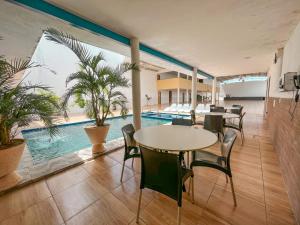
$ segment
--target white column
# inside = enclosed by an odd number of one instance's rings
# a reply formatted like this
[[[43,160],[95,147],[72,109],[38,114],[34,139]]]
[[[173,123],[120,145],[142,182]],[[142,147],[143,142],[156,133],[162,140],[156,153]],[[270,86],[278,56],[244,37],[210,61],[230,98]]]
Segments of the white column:
[[[133,120],[134,126],[136,130],[140,129],[141,127],[141,99],[140,80],[140,71],[139,69],[137,70],[132,70],[132,102]],[[141,65],[140,64],[139,44],[139,40],[135,38],[132,38],[130,42],[131,44],[131,63],[133,63],[137,66]]]
[[[212,85],[212,104],[216,104],[216,92],[217,86],[216,88],[217,83],[216,76],[213,80]]]
[[[177,105],[179,105],[180,101],[180,92],[179,83],[180,73],[178,72],[177,71],[178,75],[178,82],[177,95]]]
[[[197,96],[197,68],[194,68],[193,71],[192,81],[191,96],[191,101],[192,109],[195,110],[197,102],[197,98],[196,100]]]

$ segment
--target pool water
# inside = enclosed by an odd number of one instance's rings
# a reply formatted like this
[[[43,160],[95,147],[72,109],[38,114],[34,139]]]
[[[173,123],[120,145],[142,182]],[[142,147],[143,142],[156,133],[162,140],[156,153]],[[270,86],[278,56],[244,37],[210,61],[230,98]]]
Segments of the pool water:
[[[94,123],[91,121],[86,121],[88,122],[83,122],[59,125],[60,134],[51,139],[46,129],[35,129],[23,130],[22,133],[32,157],[34,164],[38,164],[49,160],[55,158],[62,156],[66,154],[80,150],[91,146],[90,142],[83,128]],[[121,128],[125,125],[132,122],[133,116],[128,116],[125,120],[120,117],[116,117],[107,119],[107,123],[109,123],[110,127],[108,135],[106,140],[108,141],[122,137]],[[142,127],[146,127],[164,124],[171,122],[167,119],[150,118],[143,116],[142,119]]]

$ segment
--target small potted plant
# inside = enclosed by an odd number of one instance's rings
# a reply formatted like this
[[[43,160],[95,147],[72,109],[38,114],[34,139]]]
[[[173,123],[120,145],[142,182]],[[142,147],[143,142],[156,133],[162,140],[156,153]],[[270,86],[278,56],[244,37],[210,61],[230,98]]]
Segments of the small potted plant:
[[[10,62],[6,61],[2,55],[0,58],[0,191],[11,187],[17,184],[20,178],[15,171],[17,168],[23,152],[24,151],[25,143],[24,139],[16,138],[20,127],[27,126],[33,121],[41,120],[49,129],[50,135],[53,135],[57,133],[57,129],[54,125],[55,120],[54,116],[61,112],[61,108],[59,102],[49,93],[49,87],[27,83],[24,80],[18,81],[17,75],[23,72],[27,69],[38,66],[27,60],[16,59]],[[43,93],[37,92],[42,89]]]
[[[71,81],[73,85],[69,87],[63,97],[63,107],[66,107],[71,96],[75,97],[75,101],[80,107],[84,108],[88,117],[95,120],[95,124],[84,128],[93,146],[92,149],[93,153],[98,153],[104,150],[103,144],[105,141],[109,129],[109,125],[106,121],[107,117],[112,114],[113,109],[118,106],[119,107],[121,116],[125,117],[129,111],[126,106],[127,100],[126,96],[121,92],[119,90],[124,87],[129,87],[129,82],[123,74],[132,69],[137,69],[133,64],[125,63],[113,68],[105,64],[105,60],[102,54],[92,54],[86,46],[74,37],[68,34],[64,33],[52,28],[46,29],[46,33],[45,37],[49,40],[67,47],[79,58],[79,70],[76,72],[69,75],[66,81],[67,87]]]

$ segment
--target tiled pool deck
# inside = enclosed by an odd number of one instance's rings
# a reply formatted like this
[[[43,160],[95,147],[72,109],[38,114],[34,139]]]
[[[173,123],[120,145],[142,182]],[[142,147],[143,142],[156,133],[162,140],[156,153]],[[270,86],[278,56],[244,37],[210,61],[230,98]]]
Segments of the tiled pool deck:
[[[26,146],[19,166],[17,170],[18,173],[22,178],[18,185],[15,188],[19,187],[38,180],[45,177],[59,172],[66,169],[83,163],[87,161],[98,157],[109,152],[116,150],[124,146],[123,138],[119,138],[108,142],[104,144],[106,150],[96,155],[92,153],[91,147],[87,148],[56,158],[50,160],[39,164],[34,164],[30,152]]]

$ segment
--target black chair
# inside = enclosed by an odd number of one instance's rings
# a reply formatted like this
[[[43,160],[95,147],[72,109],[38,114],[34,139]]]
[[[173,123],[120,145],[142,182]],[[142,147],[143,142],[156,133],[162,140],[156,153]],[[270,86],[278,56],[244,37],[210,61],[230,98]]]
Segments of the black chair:
[[[232,148],[236,139],[237,135],[236,134],[233,130],[230,129],[225,133],[224,138],[222,144],[222,155],[220,156],[209,152],[203,151],[196,151],[192,153],[192,161],[190,165],[191,170],[192,169],[197,166],[204,167],[208,167],[216,169],[226,174],[226,182],[227,180],[227,176],[230,178],[231,188],[233,196],[234,205],[236,206],[237,205],[236,200],[234,189],[230,164],[230,159]]]
[[[193,125],[203,125],[203,122],[201,121],[196,121],[196,117],[195,110],[191,110],[190,112],[191,116],[191,120]]]
[[[177,201],[178,209],[178,214],[177,218],[178,224],[180,224],[181,218],[182,194],[185,181],[189,178],[191,178],[192,188],[192,202],[193,200],[193,171],[182,166],[182,153],[178,155],[179,154],[163,153],[140,146],[141,154],[141,163],[142,166],[141,171],[141,175],[140,190],[139,199],[136,222],[138,223],[142,196],[142,189],[147,188],[154,190],[167,196]]]
[[[230,113],[240,115],[241,113],[241,109],[239,108],[232,108],[231,110],[230,108]]]
[[[232,113],[242,115],[243,107],[242,105],[232,105],[233,108],[229,111]]]
[[[138,147],[137,146],[133,137],[135,130],[132,124],[128,124],[124,126],[123,126],[121,130],[124,138],[125,146],[124,156],[121,175],[120,181],[122,182],[123,175],[125,163],[126,160],[132,158],[132,165],[133,167],[134,158],[139,158],[140,156],[140,152]]]
[[[217,134],[220,141],[221,139],[222,141],[223,133],[224,135],[223,126],[224,122],[223,117],[222,115],[205,115],[204,121],[204,125],[203,128]]]
[[[177,125],[188,126],[192,126],[193,124],[191,119],[175,118],[173,118],[172,121],[172,125]]]
[[[234,104],[233,103],[232,107],[236,107],[239,108],[244,107],[242,105]]]
[[[229,128],[231,128],[239,131],[241,136],[242,144],[243,146],[244,140],[243,124],[243,119],[246,113],[245,111],[240,117],[239,120],[238,124],[237,124],[233,122],[229,121],[224,124],[224,127]]]
[[[218,106],[216,107],[212,107],[210,108],[210,112],[225,112],[225,108],[223,107]]]

